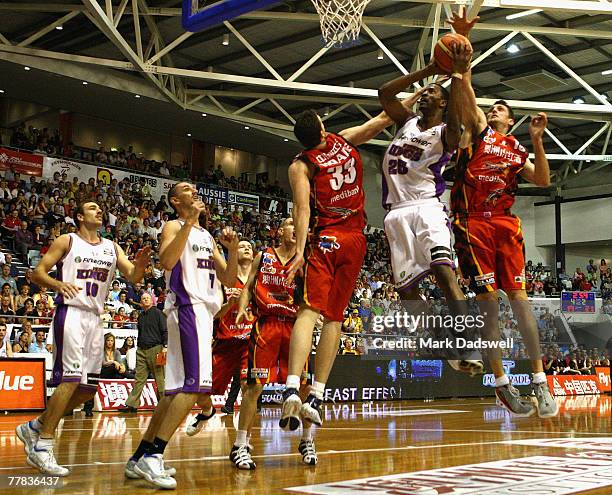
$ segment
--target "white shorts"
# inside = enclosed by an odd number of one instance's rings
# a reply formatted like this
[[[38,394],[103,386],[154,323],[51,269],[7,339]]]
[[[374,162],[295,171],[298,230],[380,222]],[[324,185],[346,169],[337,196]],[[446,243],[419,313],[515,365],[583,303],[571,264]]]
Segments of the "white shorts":
[[[54,363],[51,381],[52,386],[56,386],[63,382],[78,382],[85,387],[96,388],[103,361],[104,333],[100,316],[97,312],[67,305],[58,305],[54,316],[48,341],[54,344]]]
[[[167,360],[165,372],[165,395],[171,395],[179,393],[206,393],[212,390],[212,350],[213,316],[205,303],[195,305],[187,305],[172,309],[167,313],[168,345]]]
[[[403,205],[391,210],[384,219],[385,232],[389,242],[392,266],[395,283],[398,289],[407,289],[418,283],[425,276],[429,273],[432,265],[449,265],[454,268],[450,226],[449,220],[442,203],[436,199],[432,199],[412,204]]]

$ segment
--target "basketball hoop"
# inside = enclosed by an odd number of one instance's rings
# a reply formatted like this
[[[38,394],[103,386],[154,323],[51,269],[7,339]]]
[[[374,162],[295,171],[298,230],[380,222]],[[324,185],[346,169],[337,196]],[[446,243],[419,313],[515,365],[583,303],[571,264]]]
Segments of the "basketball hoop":
[[[353,45],[358,43],[363,13],[370,0],[311,0],[317,11],[320,17],[320,23],[323,39],[326,47],[344,47]]]

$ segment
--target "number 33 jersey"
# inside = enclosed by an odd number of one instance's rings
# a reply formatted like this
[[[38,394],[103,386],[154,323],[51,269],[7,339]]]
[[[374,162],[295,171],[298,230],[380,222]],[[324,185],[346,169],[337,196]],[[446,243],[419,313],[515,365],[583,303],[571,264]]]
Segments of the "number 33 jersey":
[[[70,246],[63,258],[56,264],[57,270],[57,277],[61,281],[73,284],[80,288],[78,295],[71,298],[65,298],[59,292],[56,298],[56,303],[74,306],[99,313],[103,313],[104,303],[107,298],[111,283],[114,278],[117,260],[116,250],[113,241],[103,238],[96,244],[89,243],[75,233],[70,233]]]
[[[314,166],[315,171],[311,181],[310,201],[311,205],[311,228],[318,231],[330,226],[339,227],[345,230],[362,231],[365,226],[365,212],[364,208],[365,198],[363,188],[363,167],[360,155],[356,148],[340,136],[332,133],[326,133],[326,148],[306,150],[295,158],[301,160]]]
[[[444,150],[443,134],[447,125],[443,123],[423,131],[418,126],[419,118],[415,116],[407,121],[398,131],[385,154],[382,167],[383,176],[382,183],[382,203],[385,208],[402,203],[434,198],[441,196],[445,189],[445,182],[442,175],[446,166],[450,162],[451,154]]]

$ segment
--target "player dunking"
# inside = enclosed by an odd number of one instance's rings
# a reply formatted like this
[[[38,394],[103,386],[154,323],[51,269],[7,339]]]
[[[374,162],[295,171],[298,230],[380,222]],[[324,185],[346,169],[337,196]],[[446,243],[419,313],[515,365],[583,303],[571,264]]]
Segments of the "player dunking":
[[[253,249],[251,243],[245,239],[238,243],[238,273],[236,283],[233,288],[224,288],[225,302],[215,317],[215,328],[212,355],[213,362],[212,369],[212,392],[215,396],[224,394],[228,385],[237,372],[240,376],[245,375],[248,364],[248,357],[249,339],[252,327],[255,320],[252,316],[239,323],[235,322],[238,312],[237,302],[247,281],[253,260]],[[206,421],[216,414],[211,404],[207,404],[196,417],[194,422],[186,428],[187,435],[192,436],[201,431]]]
[[[298,428],[301,417],[321,426],[322,420],[320,408],[326,383],[338,350],[344,311],[352,295],[366,252],[366,243],[363,231],[365,222],[362,160],[355,146],[365,143],[392,122],[384,113],[362,125],[348,129],[336,134],[326,132],[323,122],[312,109],[299,116],[294,126],[294,133],[306,150],[296,157],[289,168],[289,178],[293,194],[293,216],[296,233],[296,257],[289,270],[288,283],[292,282],[298,272],[304,265],[303,298],[291,337],[288,371],[280,423],[281,428],[293,430]],[[313,330],[320,313],[325,317],[317,352],[315,367],[315,378],[311,392],[303,404],[298,394],[300,376],[311,351]],[[312,230],[306,253],[309,224]]]
[[[186,181],[173,186],[168,195],[169,202],[178,214],[178,219],[168,222],[162,230],[159,255],[160,262],[165,271],[167,287],[171,290],[165,304],[168,327],[168,347],[165,396],[161,399],[139,446],[126,465],[125,473],[128,478],[140,477],[157,486],[169,489],[176,488],[176,480],[164,469],[163,454],[169,440],[197,401],[200,405],[206,402],[212,386],[212,344],[213,318],[221,306],[220,283],[230,288],[236,284],[238,238],[230,227],[223,230],[220,241],[227,248],[229,258],[227,263],[219,251],[211,234],[199,225],[199,219],[206,209],[205,204],[198,199],[195,187]]]
[[[468,314],[465,298],[458,284],[454,269],[448,216],[440,197],[445,192],[444,170],[459,142],[461,131],[461,78],[467,67],[454,66],[450,93],[439,83],[429,84],[416,93],[420,117],[397,99],[397,94],[409,88],[413,83],[441,72],[433,61],[423,69],[410,74],[401,76],[383,85],[379,90],[379,100],[386,113],[399,127],[385,155],[382,166],[383,176],[383,205],[388,211],[384,221],[385,231],[390,247],[392,268],[397,289],[404,300],[417,301],[415,309],[419,312],[426,309],[419,292],[419,283],[428,273],[433,272],[453,314]],[[458,360],[450,362],[454,367],[472,373],[483,372],[483,361]],[[454,54],[473,51],[469,43],[453,45]],[[444,123],[445,112],[448,116],[448,123]]]
[[[543,136],[547,123],[547,114],[540,113],[532,118],[529,130],[535,154],[534,164],[529,160],[527,150],[509,133],[515,122],[512,110],[505,101],[497,101],[486,114],[479,109],[471,82],[471,70],[463,77],[463,119],[465,131],[460,144],[455,182],[452,191],[451,198],[454,221],[455,247],[463,276],[469,277],[471,287],[486,314],[484,330],[488,339],[499,339],[498,316],[498,288],[506,292],[531,359],[534,373],[532,382],[537,401],[537,411],[540,417],[552,417],[558,413],[558,407],[548,388],[542,364],[537,324],[529,303],[525,287],[524,242],[519,218],[511,213],[517,188],[517,178],[519,174],[527,181],[544,188],[550,184],[550,171],[543,144]],[[494,374],[498,403],[515,415],[528,417],[535,412],[536,408],[531,400],[521,398],[519,393],[510,383],[504,372],[499,348],[490,349],[489,358]],[[468,23],[465,13],[461,16],[454,15],[452,25],[458,33],[467,37],[476,19]],[[458,54],[467,61],[468,53]]]
[[[264,385],[273,379],[273,371],[278,368],[276,380],[280,382],[287,379],[289,344],[298,306],[294,301],[295,283],[288,284],[287,279],[289,265],[295,254],[296,243],[292,218],[286,218],[278,231],[282,244],[277,248],[271,247],[258,254],[253,263],[249,279],[239,301],[237,322],[242,323],[248,315],[247,309],[251,299],[255,299],[258,320],[252,333],[249,347],[247,383],[241,406],[237,436],[229,458],[240,469],[255,469],[256,465],[251,456],[251,449],[248,444],[247,435],[253,424],[257,402]],[[316,465],[317,458],[310,424],[304,424],[302,437],[298,449],[302,456],[303,462],[310,465]]]
[[[53,334],[54,350],[54,361],[52,381],[57,387],[42,415],[17,427],[16,433],[25,446],[28,464],[46,474],[56,476],[67,476],[70,470],[57,464],[53,451],[53,441],[60,419],[75,407],[93,397],[97,388],[97,380],[103,363],[104,333],[100,318],[116,268],[132,283],[140,282],[150,259],[150,249],[146,248],[138,252],[132,264],[119,246],[112,241],[98,237],[98,232],[102,222],[102,209],[94,202],[84,202],[76,208],[74,218],[79,232],[58,237],[35,269],[32,278],[39,286],[53,289],[57,294],[56,302],[57,306],[50,330]],[[50,277],[49,273],[55,265],[57,270],[57,279]]]

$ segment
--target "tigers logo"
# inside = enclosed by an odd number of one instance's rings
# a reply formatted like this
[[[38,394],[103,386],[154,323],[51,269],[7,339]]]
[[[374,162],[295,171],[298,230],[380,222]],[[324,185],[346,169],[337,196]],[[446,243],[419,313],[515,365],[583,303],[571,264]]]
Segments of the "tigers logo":
[[[261,272],[269,274],[275,274],[277,269],[273,266],[276,261],[276,257],[272,254],[268,252],[264,252],[262,255],[262,263]]]
[[[340,248],[340,244],[337,242],[337,238],[334,236],[322,236],[319,238],[319,242],[318,246],[321,251],[326,254],[333,251],[334,249],[337,250]]]

